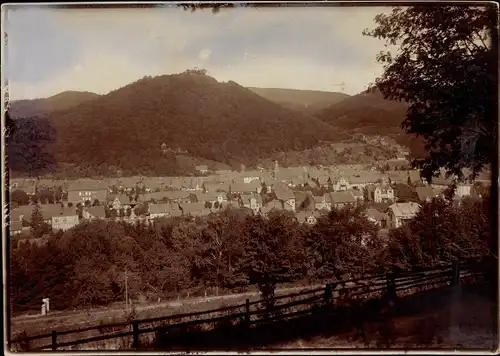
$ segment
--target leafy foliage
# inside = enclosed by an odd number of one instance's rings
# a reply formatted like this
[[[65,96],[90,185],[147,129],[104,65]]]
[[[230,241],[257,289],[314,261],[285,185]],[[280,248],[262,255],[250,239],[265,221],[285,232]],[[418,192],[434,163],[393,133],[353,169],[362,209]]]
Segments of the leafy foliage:
[[[487,253],[494,244],[490,231],[491,211],[487,197],[482,200],[466,199],[458,206],[455,200],[436,199],[425,204],[415,218],[401,227],[390,232],[388,242],[378,234],[378,227],[367,219],[360,208],[347,207],[333,210],[319,219],[316,225],[299,224],[290,212],[273,210],[265,217],[253,215],[244,209],[228,209],[206,217],[193,219],[189,217],[155,219],[154,223],[139,222],[135,224],[112,221],[95,221],[85,222],[65,232],[50,233],[47,244],[36,244],[29,241],[12,244],[10,272],[11,298],[15,312],[37,307],[41,298],[50,297],[55,309],[72,308],[93,305],[104,305],[125,299],[125,277],[128,281],[129,297],[133,300],[156,300],[163,298],[191,295],[218,294],[222,292],[240,291],[255,285],[269,303],[278,284],[302,281],[329,281],[393,268],[402,269],[418,266],[424,266]],[[40,221],[39,213],[35,209],[32,221]],[[42,231],[38,228],[33,230],[39,237]]]
[[[56,160],[50,145],[55,142],[56,136],[56,131],[54,127],[48,119],[44,117],[31,117],[27,118],[21,118],[14,121],[15,128],[11,128],[12,134],[8,136],[6,143],[7,163],[10,169],[14,171],[18,171],[26,173],[31,177],[54,171],[56,166]]]
[[[497,132],[496,125],[497,53],[491,46],[496,40],[496,29],[498,17],[497,8],[493,5],[478,7],[427,5],[420,5],[406,8],[395,8],[390,15],[379,14],[375,19],[377,28],[363,31],[365,35],[384,40],[387,44],[399,47],[396,55],[388,51],[379,53],[377,60],[384,65],[384,74],[376,80],[375,85],[387,99],[405,101],[409,105],[406,117],[401,126],[408,132],[423,138],[428,155],[423,159],[414,160],[413,164],[421,169],[428,181],[440,167],[445,167],[447,171],[461,177],[463,167],[472,169],[475,174],[495,159]]]
[[[427,267],[443,263],[448,263],[465,258],[487,254],[492,244],[490,231],[491,215],[490,203],[488,199],[481,201],[468,198],[463,200],[458,207],[452,201],[441,198],[433,198],[430,202],[424,203],[415,217],[406,224],[390,232],[390,236],[387,260],[387,266],[399,269],[407,269],[418,266]]]

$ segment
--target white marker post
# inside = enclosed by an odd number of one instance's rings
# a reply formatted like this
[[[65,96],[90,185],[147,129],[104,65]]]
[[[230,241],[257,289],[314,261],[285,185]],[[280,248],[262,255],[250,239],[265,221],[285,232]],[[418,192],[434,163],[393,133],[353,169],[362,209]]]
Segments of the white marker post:
[[[50,311],[50,307],[49,298],[44,298],[43,300],[42,298],[42,302],[46,305],[46,312],[48,313]]]
[[[41,314],[42,316],[46,315],[47,311],[46,310],[46,305],[44,302],[41,307]]]

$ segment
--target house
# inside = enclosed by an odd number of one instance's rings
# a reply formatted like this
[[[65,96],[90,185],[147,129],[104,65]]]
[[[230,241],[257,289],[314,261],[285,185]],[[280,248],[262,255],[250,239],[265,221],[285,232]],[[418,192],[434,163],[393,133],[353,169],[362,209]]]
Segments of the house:
[[[266,216],[273,210],[283,210],[283,203],[275,199],[263,205],[260,211],[261,215]]]
[[[325,193],[324,195],[320,196],[313,196],[314,204],[314,208],[317,210],[326,210],[330,211],[332,207],[332,201],[330,193]]]
[[[59,213],[54,212],[51,220],[51,225],[53,230],[61,230],[65,231],[74,227],[79,224],[79,217],[77,213],[75,208],[63,208],[59,207],[60,209]]]
[[[357,201],[353,194],[347,191],[338,191],[330,193],[331,197],[331,201],[332,207],[334,207],[338,209],[347,206],[351,205],[355,205]]]
[[[228,193],[230,190],[230,185],[226,182],[205,181],[202,186],[203,190],[205,193],[212,192],[224,192]]]
[[[295,214],[296,220],[300,223],[305,223],[311,225],[312,225],[316,224],[321,215],[321,213],[317,211],[305,210],[307,211],[302,211]]]
[[[107,184],[101,181],[85,180],[87,181],[78,181],[70,185],[67,190],[68,196],[68,201],[76,205],[77,203],[85,204],[86,201],[89,201],[91,205],[96,200],[103,202],[107,201],[108,195],[108,188]]]
[[[178,217],[182,215],[182,211],[177,203],[161,203],[159,204],[149,204],[149,218],[152,219],[164,217]]]
[[[283,183],[290,183],[295,178],[300,178],[305,179],[309,178],[307,172],[304,167],[292,167],[284,168],[279,166],[277,161],[275,161],[274,174],[274,179],[275,179]]]
[[[242,182],[246,184],[251,182],[253,181],[257,181],[261,182],[263,181],[264,173],[258,170],[253,170],[251,171],[246,171],[242,172],[240,176],[242,180]]]
[[[138,202],[156,202],[161,201],[165,199],[166,201],[167,197],[167,192],[165,191],[161,192],[158,192],[148,193],[141,195],[139,195],[138,200]]]
[[[111,195],[112,199],[109,204],[111,208],[117,211],[123,208],[123,209],[127,210],[131,208],[132,202],[131,204],[131,200],[128,195],[122,194],[119,195],[112,197]]]
[[[186,191],[202,191],[203,181],[200,177],[195,177],[197,178],[184,178],[180,185],[180,189]]]
[[[164,198],[171,202],[180,203],[190,203],[192,202],[191,193],[188,191],[164,191],[163,194]]]
[[[432,198],[437,197],[439,196],[431,186],[426,186],[424,187],[416,187],[415,190],[417,195],[420,202],[427,202],[432,200]]]
[[[282,203],[284,209],[290,211],[294,211],[295,213],[296,207],[295,196],[291,190],[288,187],[280,185],[282,186],[276,186],[275,191],[276,199]]]
[[[10,210],[10,223],[11,225],[16,223],[16,227],[20,226],[22,231],[30,230],[31,217],[34,207],[32,204],[27,206],[21,206]]]
[[[406,202],[402,203],[395,203],[388,207],[388,220],[389,224],[388,224],[390,228],[397,228],[401,226],[405,222],[412,219],[416,215],[420,208],[420,204],[413,202]]]
[[[376,224],[382,228],[387,228],[388,224],[388,218],[387,214],[383,213],[376,209],[371,208],[364,210],[364,213],[368,220]]]
[[[204,174],[208,173],[208,166],[206,165],[199,165],[195,166],[195,169],[202,174]]]
[[[232,183],[230,186],[230,193],[233,195],[237,195],[250,194],[255,193],[260,194],[262,187],[260,181],[259,181],[254,180],[249,183]]]
[[[9,224],[10,229],[10,233],[12,237],[13,236],[22,233],[23,229],[23,226],[21,221],[14,221]]]
[[[446,178],[444,175],[440,175],[440,176],[432,178],[430,186],[437,192],[441,192],[443,191],[453,184],[454,180],[450,177]]]
[[[260,195],[258,194],[254,194],[252,195],[244,195],[240,197],[240,204],[244,207],[250,209],[256,214],[262,207],[262,199]]]
[[[198,202],[209,202],[213,204],[217,202],[220,204],[226,201],[227,201],[227,196],[225,192],[211,192],[205,193],[201,192],[197,192],[193,194],[196,198],[197,203]]]
[[[356,189],[351,189],[346,191],[347,192],[352,194],[358,203],[360,203],[364,201],[365,200],[363,191]]]
[[[91,220],[101,219],[105,219],[106,215],[104,206],[91,206],[93,207],[88,207],[84,208],[82,215],[84,219]]]
[[[385,203],[394,201],[395,197],[394,196],[394,190],[390,185],[384,184],[383,183],[377,185],[373,193],[375,203],[379,203],[383,202]]]
[[[455,192],[456,196],[460,197],[461,198],[469,196],[471,196],[472,188],[473,185],[469,183],[463,182],[465,183],[460,182],[456,184],[456,190]]]
[[[295,197],[295,205],[297,210],[302,210],[300,209],[314,211],[315,207],[315,203],[314,198],[312,192],[308,191],[294,191],[293,193]]]
[[[393,159],[387,160],[385,164],[389,169],[390,170],[394,171],[399,170],[407,170],[410,166],[410,164],[408,160],[404,158],[399,158],[397,159]]]
[[[349,182],[343,177],[338,178],[340,179],[336,179],[332,180],[332,187],[334,191],[345,191],[352,188]]]
[[[182,211],[182,215],[195,216],[206,216],[210,214],[211,210],[205,207],[205,203],[201,202],[202,203],[198,202],[199,203],[193,203],[187,204],[183,203],[179,204]]]

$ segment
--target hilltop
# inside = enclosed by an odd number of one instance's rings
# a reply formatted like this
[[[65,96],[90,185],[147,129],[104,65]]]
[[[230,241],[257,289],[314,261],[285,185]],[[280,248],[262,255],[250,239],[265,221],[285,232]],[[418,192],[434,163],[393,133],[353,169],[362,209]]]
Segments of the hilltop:
[[[347,98],[315,113],[314,116],[329,124],[337,130],[345,133],[387,136],[393,138],[397,143],[410,149],[410,155],[413,157],[419,157],[425,154],[421,139],[403,132],[401,125],[405,118],[407,107],[406,103],[399,102],[395,101],[385,100],[380,92],[376,91],[364,92]]]
[[[265,88],[247,87],[249,89],[257,94],[286,108],[310,114],[326,108],[343,100],[349,97],[347,94],[336,92],[309,90],[283,89],[281,88]]]
[[[73,91],[66,91],[47,98],[17,100],[10,103],[11,114],[14,119],[22,117],[42,116],[54,111],[68,109],[79,105],[90,100],[97,98],[99,95],[91,92]]]
[[[104,172],[121,170],[124,174],[165,174],[180,173],[176,151],[188,156],[224,163],[239,168],[241,162],[249,167],[276,153],[310,148],[322,141],[336,140],[340,137],[331,126],[317,119],[283,107],[258,95],[234,82],[222,83],[202,73],[188,71],[181,74],[146,77],[126,86],[66,110],[53,111],[47,117],[58,133],[51,149],[58,164],[83,170]]]

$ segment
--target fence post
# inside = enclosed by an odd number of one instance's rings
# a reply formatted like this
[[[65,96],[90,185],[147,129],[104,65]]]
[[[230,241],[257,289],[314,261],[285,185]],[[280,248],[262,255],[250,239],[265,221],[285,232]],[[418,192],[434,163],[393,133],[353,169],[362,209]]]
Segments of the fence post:
[[[395,300],[397,295],[395,281],[395,274],[393,273],[388,273],[386,276],[386,281],[387,295],[389,299],[389,300],[393,301]]]
[[[52,332],[51,340],[52,338],[52,350],[56,350],[57,348],[57,333],[54,329]]]
[[[331,305],[332,301],[332,286],[331,284],[327,284],[325,287],[324,296],[324,301],[326,305]]]
[[[133,333],[133,342],[132,346],[135,350],[136,349],[139,347],[139,330],[137,321],[132,323]]]
[[[454,286],[458,285],[460,282],[460,262],[458,261],[454,261],[452,264],[452,268],[451,285]]]
[[[245,321],[247,326],[250,326],[250,301],[247,297],[246,301],[245,312]]]

